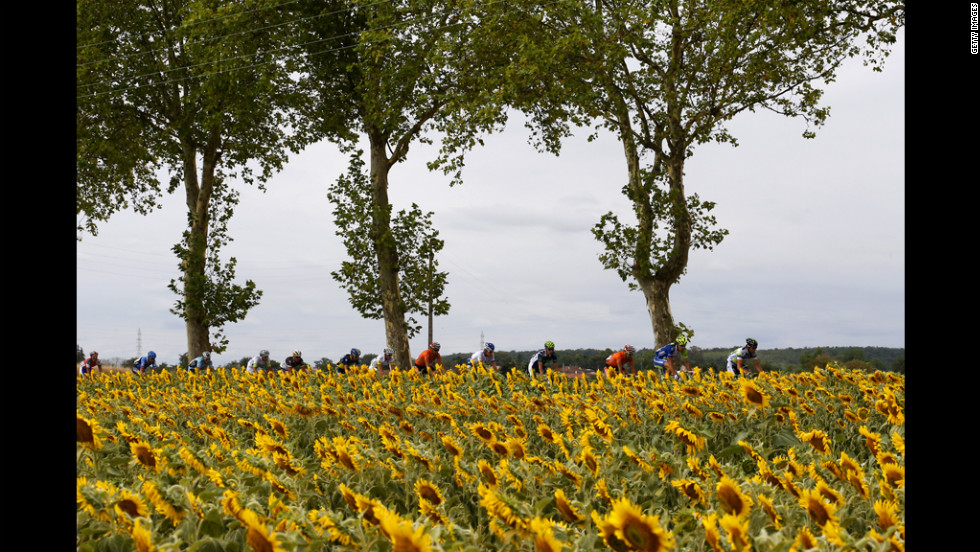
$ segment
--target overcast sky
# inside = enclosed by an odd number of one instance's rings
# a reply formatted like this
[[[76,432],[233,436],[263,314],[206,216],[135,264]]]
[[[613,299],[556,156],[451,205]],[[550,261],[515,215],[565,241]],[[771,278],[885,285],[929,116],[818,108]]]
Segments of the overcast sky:
[[[899,41],[880,74],[852,60],[825,91],[831,117],[812,140],[803,139],[804,122],[761,112],[743,114],[728,126],[741,145],[701,145],[686,164],[686,190],[718,205],[713,214],[730,233],[715,251],[692,250],[687,274],[670,291],[674,319],[695,331],[693,344],[704,348],[737,346],[754,336],[763,355],[767,348],[834,346],[905,347],[905,39],[900,30]],[[613,271],[603,270],[597,258],[602,248],[589,231],[608,210],[631,218],[629,201],[619,192],[625,181],[625,160],[618,142],[608,133],[588,144],[583,136],[566,142],[561,156],[537,153],[527,142],[528,133],[516,117],[512,124],[467,156],[463,186],[449,187],[447,177],[424,168],[436,150],[418,144],[390,174],[390,195],[396,211],[415,202],[429,212],[446,245],[438,262],[450,274],[446,294],[452,306],[449,315],[434,318],[434,336],[445,353],[476,351],[482,335],[501,350],[531,350],[552,339],[559,349],[653,347],[653,331],[641,292],[631,292]],[[263,192],[240,185],[241,199],[228,228],[233,240],[221,256],[238,258],[237,280],[253,279],[264,296],[244,321],[225,327],[230,349],[213,357],[218,365],[268,349],[279,362],[297,348],[309,363],[325,356],[335,361],[353,347],[377,355],[385,345],[383,321],[362,319],[330,274],[347,255],[335,228],[326,188],[347,169],[347,161],[333,145],[321,143],[294,156]],[[185,227],[186,211],[179,191],[148,217],[122,212],[77,244],[77,344],[105,359],[155,351],[159,361],[174,364],[187,347],[184,322],[169,311],[177,298],[166,286],[179,273],[172,249]],[[425,317],[422,330],[411,342],[413,356],[426,347]]]

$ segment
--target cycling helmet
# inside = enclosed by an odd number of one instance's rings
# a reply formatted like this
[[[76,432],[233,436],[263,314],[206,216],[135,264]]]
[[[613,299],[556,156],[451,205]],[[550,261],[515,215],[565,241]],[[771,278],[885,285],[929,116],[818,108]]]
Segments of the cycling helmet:
[[[683,335],[679,335],[676,339],[676,344],[680,346],[686,346],[688,342],[687,338]]]
[[[261,350],[259,354],[259,356],[264,358],[268,358],[270,353],[269,352],[268,350]]]
[[[746,341],[746,346],[754,348],[758,348],[758,343],[755,339],[751,338],[747,338]]]
[[[359,349],[355,348],[352,348],[351,351],[351,355],[358,357],[360,356],[360,352]]]
[[[434,350],[436,351],[440,350],[441,345],[437,342],[431,342],[429,348]]]
[[[96,351],[92,351],[90,354],[90,356],[98,356],[98,352]]]
[[[210,360],[211,354],[210,352],[204,352],[202,355],[202,357],[206,360]]]
[[[151,359],[155,359],[156,355],[156,353],[152,350],[147,353],[147,358]]]
[[[390,348],[385,348],[383,351],[384,355],[393,355],[393,350]]]
[[[302,357],[302,355],[301,351],[297,350],[295,350],[294,352],[293,350],[292,356],[297,357]]]
[[[554,349],[555,347],[555,343],[549,340],[544,343],[544,347],[547,349]]]
[[[487,342],[484,347],[484,351],[488,352],[492,352],[496,349],[493,343]]]
[[[628,344],[623,349],[631,355],[635,353],[636,351],[635,347],[632,346]]]

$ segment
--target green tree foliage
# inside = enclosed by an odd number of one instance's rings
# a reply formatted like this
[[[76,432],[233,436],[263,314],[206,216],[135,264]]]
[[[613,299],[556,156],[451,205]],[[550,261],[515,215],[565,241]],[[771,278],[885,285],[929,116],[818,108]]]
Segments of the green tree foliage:
[[[206,350],[223,351],[228,344],[218,332],[213,343],[209,333],[226,323],[240,320],[261,296],[250,281],[243,286],[233,285],[235,259],[222,266],[217,250],[230,239],[223,231],[238,196],[229,183],[237,179],[260,186],[284,165],[287,152],[302,146],[292,115],[305,97],[298,94],[290,62],[277,54],[291,33],[276,0],[179,0],[162,4],[145,0],[123,3],[76,0],[77,29],[77,211],[80,216],[79,230],[95,234],[98,224],[123,208],[146,214],[157,208],[162,195],[183,188],[187,209],[187,233],[175,250],[181,263],[182,277],[170,286],[180,297],[173,310],[186,321],[189,352],[195,356]],[[169,181],[163,185],[160,173],[169,172]]]
[[[820,104],[822,85],[833,80],[840,65],[849,57],[864,56],[866,62],[876,66],[888,53],[897,29],[904,25],[904,3],[884,0],[831,0],[771,2],[672,0],[654,3],[638,0],[550,3],[531,0],[517,10],[508,4],[513,31],[523,34],[512,67],[511,91],[515,105],[529,114],[540,135],[538,146],[556,152],[570,124],[586,124],[609,130],[619,139],[625,155],[627,178],[621,190],[632,206],[635,222],[622,221],[613,213],[604,214],[592,232],[605,248],[599,261],[644,294],[658,347],[675,339],[676,329],[669,301],[669,289],[685,274],[690,250],[718,246],[726,234],[711,214],[714,204],[688,192],[684,168],[698,146],[710,142],[738,144],[725,125],[738,114],[763,109],[807,121],[806,138],[828,118],[828,108]]]
[[[85,360],[86,356],[84,350],[80,345],[76,344],[76,362],[81,362]]]
[[[429,163],[430,168],[453,174],[453,183],[459,183],[463,152],[479,143],[479,136],[504,124],[501,98],[493,95],[493,68],[501,51],[497,44],[484,42],[490,35],[482,31],[487,23],[481,16],[482,4],[452,3],[437,0],[347,1],[302,1],[287,6],[300,23],[296,35],[303,50],[303,83],[315,101],[305,112],[304,133],[336,142],[352,157],[361,158],[358,141],[366,141],[366,180],[357,168],[340,186],[353,185],[364,193],[359,212],[365,222],[345,228],[364,230],[369,243],[354,239],[351,261],[376,269],[376,293],[368,304],[361,279],[343,268],[338,272],[356,308],[362,313],[375,313],[378,304],[385,323],[386,342],[393,349],[396,366],[411,366],[408,315],[416,301],[430,294],[434,287],[405,298],[404,289],[418,285],[417,280],[405,286],[401,280],[413,278],[407,266],[417,260],[410,256],[418,251],[401,251],[405,241],[435,245],[430,227],[409,237],[399,231],[413,228],[394,222],[388,194],[391,168],[406,158],[412,143],[428,143],[433,132],[442,136],[439,157]],[[420,221],[428,218],[415,207],[404,216]],[[366,244],[373,259],[369,266],[362,255]]]
[[[334,220],[349,256],[331,276],[347,291],[352,306],[365,318],[384,319],[384,310],[381,301],[380,268],[371,231],[372,218],[366,215],[376,208],[391,210],[391,206],[376,206],[372,199],[369,175],[365,173],[363,160],[358,156],[352,156],[349,172],[340,178],[329,190],[328,197],[335,206]],[[434,316],[449,314],[450,302],[443,296],[449,273],[439,271],[437,254],[445,246],[431,222],[432,213],[423,213],[414,202],[409,210],[401,210],[393,217],[388,214],[382,215],[391,221],[390,238],[393,242],[397,257],[400,309],[405,315],[406,330],[409,338],[413,338],[422,328],[415,316],[427,314],[430,303]]]

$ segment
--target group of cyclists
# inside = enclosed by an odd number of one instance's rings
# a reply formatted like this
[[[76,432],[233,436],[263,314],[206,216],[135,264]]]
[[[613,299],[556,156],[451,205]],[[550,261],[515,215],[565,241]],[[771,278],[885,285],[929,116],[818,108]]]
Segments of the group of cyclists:
[[[653,359],[654,366],[673,378],[680,379],[680,373],[694,373],[687,356],[688,339],[681,334],[672,342],[656,350]],[[762,373],[757,354],[758,342],[752,338],[746,338],[746,344],[733,350],[726,359],[726,370],[738,376],[747,373],[747,362],[753,360],[756,373]],[[634,355],[637,349],[628,344],[605,359],[607,375],[614,373],[636,375]],[[533,354],[527,366],[529,376],[546,375],[545,364],[550,362],[555,372],[558,368],[554,342],[549,340],[544,343],[544,347]],[[438,342],[433,342],[413,360],[414,369],[423,375],[443,363]],[[494,357],[495,345],[487,341],[482,349],[472,354],[467,363],[472,367],[482,364],[497,371],[501,370]],[[337,362],[335,369],[342,374],[354,367],[361,366],[361,350],[353,348]],[[245,370],[249,373],[272,369],[268,350],[262,350],[247,362]],[[134,361],[130,371],[139,374],[157,369],[155,351],[149,351],[146,355]],[[381,356],[374,357],[369,366],[371,370],[387,372],[392,369],[393,349],[385,347]],[[97,351],[92,351],[89,357],[80,364],[79,373],[85,377],[95,369],[103,370]],[[188,362],[186,369],[190,371],[214,369],[209,351]],[[307,367],[300,351],[295,350],[282,362],[282,369],[293,370]]]

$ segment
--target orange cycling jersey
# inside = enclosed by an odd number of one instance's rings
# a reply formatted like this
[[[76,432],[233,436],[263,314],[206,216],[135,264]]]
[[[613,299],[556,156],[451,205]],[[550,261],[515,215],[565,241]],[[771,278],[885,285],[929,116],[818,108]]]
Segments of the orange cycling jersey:
[[[607,366],[616,367],[623,366],[628,362],[631,367],[634,367],[634,359],[625,351],[619,351],[607,357],[606,362]]]
[[[426,349],[415,359],[415,365],[420,367],[429,366],[434,366],[437,364],[442,364],[441,355],[432,349]]]

